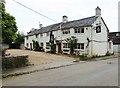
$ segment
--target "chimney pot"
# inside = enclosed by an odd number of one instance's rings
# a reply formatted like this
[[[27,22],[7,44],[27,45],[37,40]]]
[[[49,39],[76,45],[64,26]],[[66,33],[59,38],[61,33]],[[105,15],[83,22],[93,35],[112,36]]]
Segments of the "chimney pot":
[[[65,14],[63,17],[63,23],[66,23],[68,20],[68,18]]]
[[[39,28],[41,29],[42,28],[42,24],[39,24]]]

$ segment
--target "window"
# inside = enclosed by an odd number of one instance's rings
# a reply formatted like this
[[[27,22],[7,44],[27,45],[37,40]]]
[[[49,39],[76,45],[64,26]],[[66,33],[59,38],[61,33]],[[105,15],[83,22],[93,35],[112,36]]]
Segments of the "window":
[[[101,31],[101,26],[97,26],[96,29],[96,33],[100,33]]]
[[[82,27],[80,28],[74,28],[74,33],[84,33],[84,28]]]
[[[28,36],[26,36],[27,41],[28,40]]]
[[[40,43],[41,47],[43,47],[43,43]]]
[[[77,43],[75,47],[75,49],[84,49],[84,43]]]
[[[50,49],[50,43],[48,42],[46,42],[46,49]]]
[[[68,43],[63,43],[63,48],[70,48],[70,44]]]
[[[38,36],[38,34],[36,34],[36,39]]]
[[[70,30],[69,29],[67,30],[63,30],[63,34],[70,34]]]
[[[43,37],[43,34],[40,34],[41,37]]]
[[[111,42],[109,42],[109,49],[111,49]]]
[[[47,31],[46,36],[49,36],[49,32],[48,33]]]
[[[27,44],[26,44],[28,48],[29,46],[28,42]]]

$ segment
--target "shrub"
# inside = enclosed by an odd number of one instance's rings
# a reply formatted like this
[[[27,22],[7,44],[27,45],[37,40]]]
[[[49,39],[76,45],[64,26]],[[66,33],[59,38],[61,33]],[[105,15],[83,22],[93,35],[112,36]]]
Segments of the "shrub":
[[[82,54],[83,55],[79,55],[80,60],[82,61],[86,61],[87,60],[86,56]]]
[[[5,55],[5,53],[7,49],[2,49],[2,57],[6,56]]]
[[[107,51],[105,56],[109,56],[112,55],[108,52],[110,51]]]
[[[94,55],[90,58],[95,58],[100,57],[98,55]]]
[[[41,48],[38,42],[39,41],[32,40],[33,42],[33,50],[36,51],[42,51],[42,46]]]
[[[27,60],[28,56],[28,55],[24,56],[20,56],[8,57],[3,57],[2,60],[2,68],[5,69],[16,68],[20,67],[25,66],[28,64],[28,58]]]
[[[51,52],[52,54],[56,54],[56,44],[51,44]]]

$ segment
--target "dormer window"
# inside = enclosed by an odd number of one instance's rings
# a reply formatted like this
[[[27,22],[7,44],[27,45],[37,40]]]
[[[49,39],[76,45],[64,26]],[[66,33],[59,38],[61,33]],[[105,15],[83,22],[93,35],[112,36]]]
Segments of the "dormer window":
[[[101,31],[101,26],[96,26],[96,33],[100,33]]]
[[[74,33],[84,33],[84,28],[74,28]]]

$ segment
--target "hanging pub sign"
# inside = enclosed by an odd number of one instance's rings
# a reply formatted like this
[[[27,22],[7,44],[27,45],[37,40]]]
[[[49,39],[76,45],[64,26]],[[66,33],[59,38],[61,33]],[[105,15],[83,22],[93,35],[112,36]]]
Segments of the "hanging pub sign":
[[[101,31],[101,26],[97,26],[96,29],[96,33],[100,33]]]
[[[50,42],[53,43],[54,43],[54,34],[53,36],[52,32],[50,32]]]

